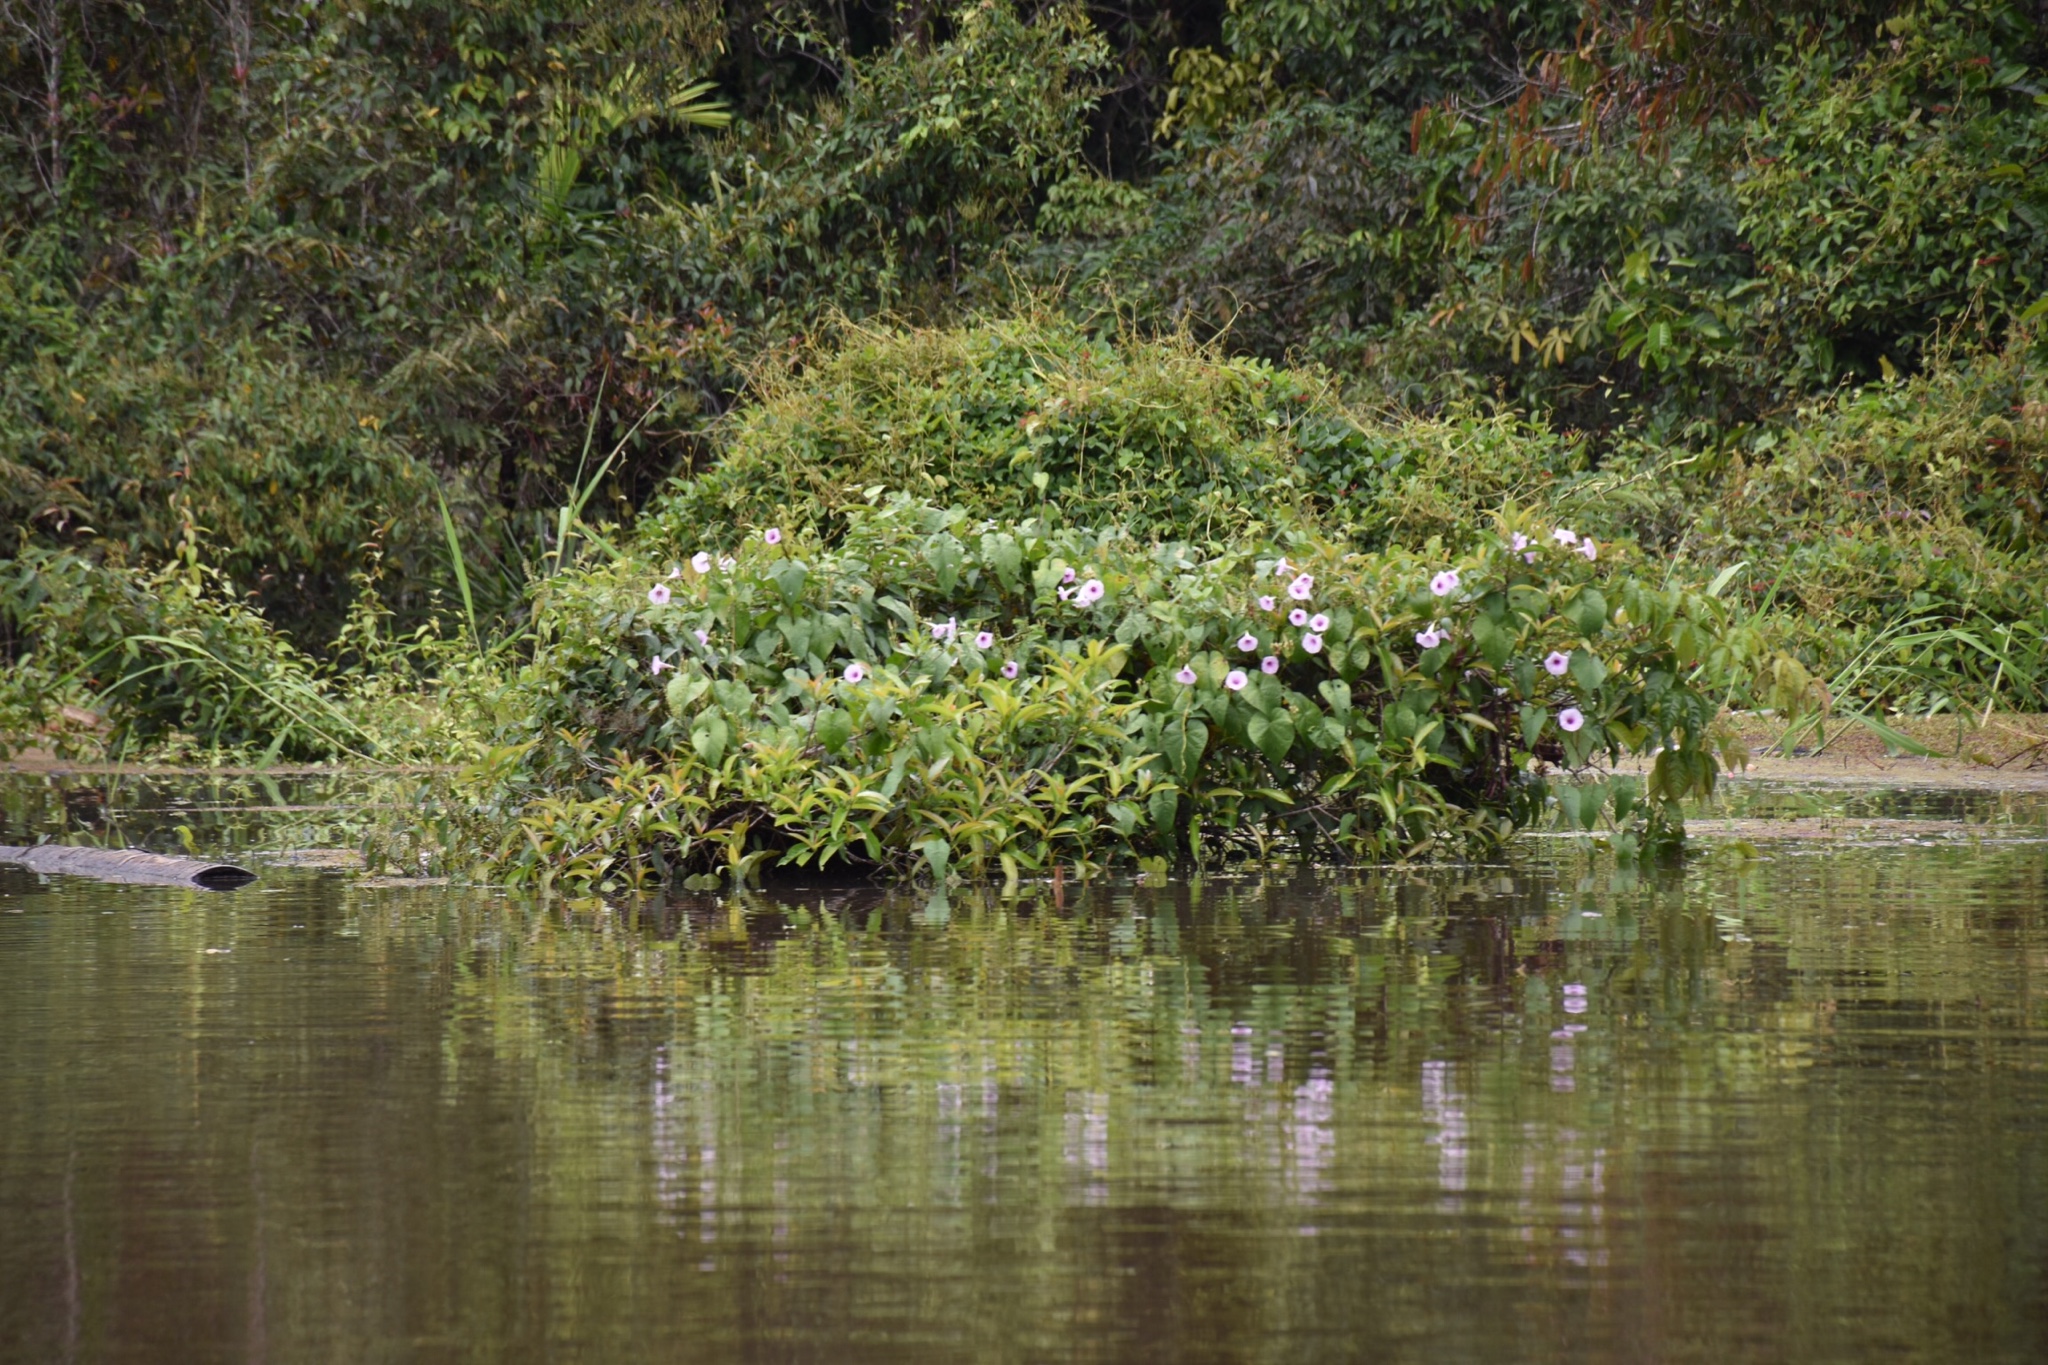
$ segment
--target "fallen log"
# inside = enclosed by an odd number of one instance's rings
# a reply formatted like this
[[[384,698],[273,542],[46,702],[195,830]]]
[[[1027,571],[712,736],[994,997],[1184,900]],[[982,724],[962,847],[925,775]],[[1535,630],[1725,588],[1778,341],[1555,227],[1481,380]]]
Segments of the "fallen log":
[[[194,885],[206,889],[225,890],[243,886],[256,879],[256,873],[233,864],[157,854],[136,850],[113,850],[67,845],[49,844],[26,847],[0,846],[0,862],[16,864],[38,872],[83,876],[111,882]]]

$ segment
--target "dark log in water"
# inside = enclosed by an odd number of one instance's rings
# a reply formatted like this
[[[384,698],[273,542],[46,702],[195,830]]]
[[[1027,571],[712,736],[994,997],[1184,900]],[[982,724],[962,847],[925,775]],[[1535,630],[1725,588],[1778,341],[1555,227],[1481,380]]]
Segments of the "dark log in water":
[[[114,850],[51,844],[28,847],[0,846],[0,862],[17,864],[39,872],[83,876],[111,882],[194,885],[207,889],[231,890],[256,880],[256,874],[237,865],[130,850]]]

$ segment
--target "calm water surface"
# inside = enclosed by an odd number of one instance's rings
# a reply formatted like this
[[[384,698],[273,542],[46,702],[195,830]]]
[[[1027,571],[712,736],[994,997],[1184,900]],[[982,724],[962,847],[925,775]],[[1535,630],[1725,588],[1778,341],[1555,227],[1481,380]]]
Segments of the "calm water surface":
[[[2043,1361],[2048,1337],[2048,843],[1729,849],[1638,877],[1559,841],[1498,867],[1095,887],[933,903],[847,888],[596,905],[454,888],[384,887],[283,867],[235,894],[100,885],[0,869],[0,1359],[11,1361]],[[277,846],[242,803],[294,804],[278,791],[166,793],[111,793],[148,843]],[[48,788],[15,784],[0,840],[65,822]],[[1925,809],[2042,826],[2048,809],[1926,795]]]

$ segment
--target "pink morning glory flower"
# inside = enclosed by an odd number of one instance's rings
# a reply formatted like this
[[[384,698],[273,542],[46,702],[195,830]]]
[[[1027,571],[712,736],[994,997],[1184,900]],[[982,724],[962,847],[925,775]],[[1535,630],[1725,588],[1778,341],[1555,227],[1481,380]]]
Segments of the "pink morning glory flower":
[[[1019,666],[1016,661],[1012,660],[1004,663],[1000,671],[1006,679],[1015,679],[1019,673]]]
[[[1282,663],[1276,655],[1267,655],[1261,660],[1260,667],[1262,672],[1268,675],[1276,675]]]
[[[842,675],[844,681],[850,684],[857,684],[863,681],[867,675],[864,666],[855,661],[847,666]]]
[[[1529,539],[1524,533],[1514,532],[1511,538],[1511,549],[1516,552],[1521,552],[1526,550],[1530,544]]]
[[[1590,562],[1597,558],[1597,549],[1596,542],[1588,536],[1580,545],[1577,552]]]
[[[1064,570],[1061,580],[1062,584],[1072,584],[1077,576],[1076,572],[1073,568],[1069,567]]]
[[[695,573],[701,575],[710,573],[712,565],[711,556],[706,552],[699,551],[690,561],[690,566]]]
[[[658,583],[648,590],[648,600],[655,606],[666,606],[671,599],[671,591],[665,583]]]
[[[1198,678],[1191,666],[1184,665],[1173,675],[1175,681],[1185,686],[1194,684]]]
[[[673,670],[674,666],[666,662],[663,657],[656,655],[650,659],[650,668],[652,675],[658,678],[665,669]]]
[[[1099,579],[1091,578],[1082,584],[1077,591],[1075,600],[1084,606],[1089,606],[1102,599],[1105,594],[1105,587]]]
[[[1258,598],[1258,603],[1260,610],[1270,612],[1276,609],[1276,599],[1269,595],[1263,595]]]
[[[1320,653],[1323,647],[1323,637],[1316,633],[1304,634],[1301,644],[1304,651],[1312,655]]]
[[[1310,617],[1308,624],[1309,628],[1319,634],[1327,631],[1330,626],[1330,619],[1326,614],[1318,613]]]
[[[1289,614],[1289,623],[1296,627],[1302,627],[1308,625],[1309,615],[1305,609],[1295,608]]]
[[[944,623],[934,623],[931,627],[932,638],[937,641],[944,641],[952,639],[956,633],[956,621],[950,618]]]
[[[1533,564],[1537,561],[1537,554],[1533,551],[1528,551],[1523,556],[1526,563]]]
[[[1563,676],[1568,670],[1571,654],[1567,651],[1554,651],[1544,659],[1544,666],[1547,672],[1554,676]]]
[[[1253,634],[1247,633],[1237,641],[1239,650],[1246,653],[1256,652],[1258,645],[1258,640]]]
[[[1576,732],[1584,726],[1585,719],[1581,711],[1575,707],[1567,707],[1558,713],[1557,719],[1559,725],[1565,732],[1570,733]]]
[[[722,556],[718,561],[718,566],[721,571],[730,572],[736,567],[737,562],[735,558],[730,556]]]
[[[1444,571],[1433,577],[1430,583],[1430,591],[1437,597],[1448,596],[1459,588],[1461,580],[1457,571],[1453,569]]]
[[[974,642],[977,649],[985,651],[991,648],[996,637],[990,632],[983,631],[976,634]]]
[[[1416,634],[1414,638],[1418,646],[1425,650],[1435,649],[1443,642],[1443,636],[1433,625],[1429,628]]]
[[[781,529],[772,527],[763,532],[763,541],[770,546],[778,545],[782,539]]]
[[[1057,591],[1057,596],[1062,600],[1068,600],[1072,594],[1073,589],[1062,586]]]
[[[1307,601],[1312,595],[1314,583],[1313,576],[1303,572],[1290,582],[1287,591],[1289,596],[1296,601]]]
[[[693,633],[701,647],[708,647],[710,643],[710,634],[708,630],[702,629],[696,629]]]
[[[1558,544],[1564,546],[1576,545],[1578,538],[1576,533],[1568,529],[1560,527],[1553,530],[1552,539]]]
[[[1282,557],[1274,563],[1274,577],[1284,577],[1292,570],[1292,566],[1286,558]]]
[[[1243,690],[1248,683],[1248,675],[1241,670],[1232,670],[1226,676],[1224,684],[1227,689],[1234,692]]]

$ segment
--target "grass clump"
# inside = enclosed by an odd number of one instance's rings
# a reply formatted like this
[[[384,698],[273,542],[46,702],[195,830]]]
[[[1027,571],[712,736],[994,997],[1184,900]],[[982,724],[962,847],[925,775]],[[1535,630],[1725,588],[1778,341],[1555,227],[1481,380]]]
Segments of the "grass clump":
[[[224,576],[206,562],[197,536],[187,533],[173,562],[155,570],[131,571],[70,552],[27,547],[0,589],[0,611],[38,649],[19,662],[0,691],[23,720],[22,733],[65,734],[67,717],[84,723],[77,738],[109,757],[234,749],[260,754],[263,759],[323,759],[364,752],[373,744],[367,731],[342,705],[318,665],[232,591]]]
[[[1914,714],[2000,704],[2048,710],[2048,616],[2039,587],[2048,575],[2048,384],[2025,346],[1900,381],[1847,392],[1808,408],[1752,451],[1690,479],[1680,491],[1696,517],[1670,541],[1680,572],[1706,574],[1727,563],[1744,566],[1728,590],[1759,614],[1780,644],[1825,681],[1838,701]]]

